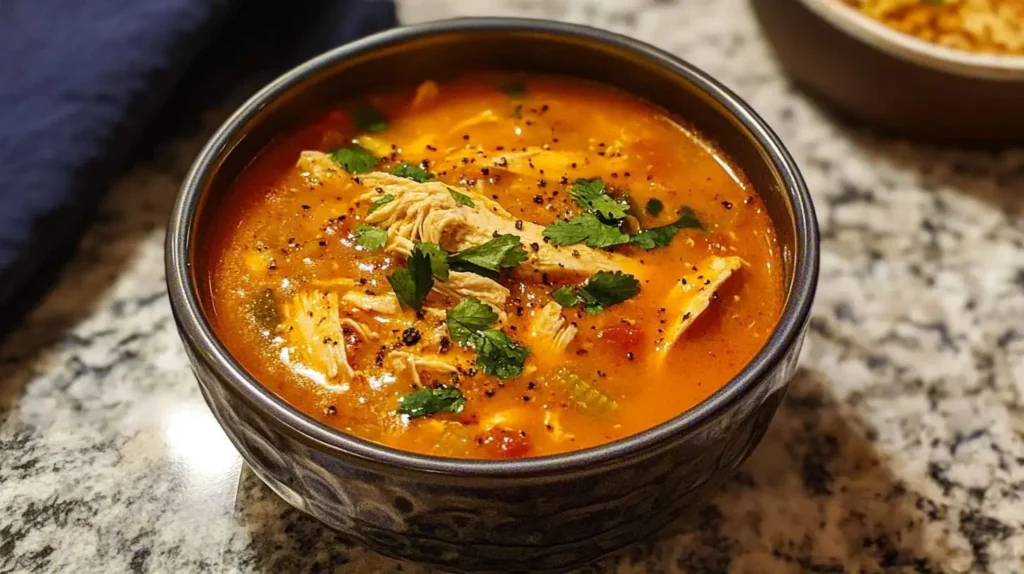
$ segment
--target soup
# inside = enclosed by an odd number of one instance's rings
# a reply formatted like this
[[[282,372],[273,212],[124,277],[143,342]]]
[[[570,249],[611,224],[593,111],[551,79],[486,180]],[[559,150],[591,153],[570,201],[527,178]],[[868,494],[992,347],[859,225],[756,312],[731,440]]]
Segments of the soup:
[[[595,446],[640,432],[686,411],[722,387],[754,357],[772,332],[783,305],[782,273],[775,233],[764,206],[739,169],[711,143],[657,107],[608,87],[562,77],[493,75],[418,86],[346,103],[309,126],[275,140],[240,176],[218,216],[221,221],[209,251],[207,306],[214,328],[228,349],[261,383],[302,412],[336,429],[400,449],[438,456],[493,459],[542,456]]]

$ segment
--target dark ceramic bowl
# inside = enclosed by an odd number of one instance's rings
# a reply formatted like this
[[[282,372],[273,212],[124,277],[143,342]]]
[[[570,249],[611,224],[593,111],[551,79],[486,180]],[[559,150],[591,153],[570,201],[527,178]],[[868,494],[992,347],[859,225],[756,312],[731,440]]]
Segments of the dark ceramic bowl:
[[[731,92],[694,67],[640,42],[599,30],[544,21],[469,18],[396,29],[338,48],[285,74],[245,103],[216,133],[187,175],[171,220],[167,242],[167,275],[173,312],[206,402],[253,471],[286,501],[377,552],[461,571],[557,571],[579,566],[647,537],[702,500],[743,461],[762,437],[795,369],[818,276],[818,232],[810,196],[792,159],[765,123]],[[662,105],[717,142],[745,172],[766,203],[781,242],[788,294],[783,316],[766,346],[736,378],[699,406],[643,433],[606,445],[568,454],[513,461],[480,461],[436,458],[398,451],[335,431],[302,414],[259,384],[223,347],[204,316],[202,253],[207,230],[217,224],[216,207],[241,169],[275,136],[345,98],[398,83],[406,85],[429,78],[442,78],[477,68],[501,68],[572,75],[608,83]]]
[[[782,66],[795,82],[845,114],[883,131],[929,142],[995,148],[1024,144],[1024,56],[1001,56],[971,53],[942,47],[892,29],[837,0],[752,0],[755,13]]]

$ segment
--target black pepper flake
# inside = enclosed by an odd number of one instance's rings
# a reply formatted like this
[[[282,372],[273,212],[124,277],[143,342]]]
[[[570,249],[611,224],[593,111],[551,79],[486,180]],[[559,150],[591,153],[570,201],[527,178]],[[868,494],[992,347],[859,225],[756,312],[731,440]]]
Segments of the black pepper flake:
[[[540,205],[544,203],[544,200],[542,196],[538,194],[533,197],[533,202],[536,204]]]
[[[417,320],[422,320],[426,317],[426,312],[422,309],[421,309],[417,311],[415,315]]]
[[[517,316],[521,316],[520,317],[524,315],[524,308],[521,306],[517,306],[515,311]]]
[[[376,367],[382,367],[387,349],[385,346],[381,346],[375,357],[374,362]]]
[[[534,381],[530,381],[528,384],[528,388],[529,390],[533,390],[536,388],[536,384]]]
[[[634,353],[632,352],[627,352],[627,358],[629,361],[633,361],[634,359]]]
[[[428,144],[425,146],[427,150],[434,152],[438,151],[437,150],[437,148],[435,146]]]
[[[318,241],[318,245],[322,247],[327,245],[327,242],[323,240],[319,240],[321,241]]]
[[[683,278],[680,280],[682,285],[687,285],[687,281],[686,278]]]
[[[550,281],[549,277],[547,273],[543,273],[542,276],[542,283],[547,286],[550,286]]]
[[[329,416],[333,416],[337,413],[337,409],[334,405],[330,405],[324,409],[324,414]]]
[[[486,176],[489,175],[490,171],[489,168],[485,167],[480,169],[482,170],[481,171],[482,175]]]
[[[507,165],[507,159],[503,156],[495,160],[495,164],[500,167],[506,167]]]
[[[527,395],[523,395],[522,398],[523,402],[528,402],[530,401],[530,397]]]
[[[732,209],[733,205],[731,202],[727,201],[722,201],[721,203],[724,208],[728,210],[728,209]]]
[[[415,328],[410,327],[404,330],[402,334],[402,342],[407,346],[412,346],[417,344],[421,339],[421,335],[419,331]]]
[[[577,167],[577,163],[575,162],[573,162],[570,164],[572,169],[576,169]]]
[[[307,210],[311,209],[311,206],[306,204],[302,204],[301,207],[303,210]]]
[[[451,347],[451,343],[450,339],[446,336],[441,338],[439,345],[439,352],[443,354],[448,352]]]
[[[748,205],[752,203],[754,201],[754,197],[752,196],[748,196],[744,201],[744,203]]]
[[[524,227],[524,222],[521,220],[516,220],[514,224],[516,230],[522,230]]]
[[[495,391],[492,389],[486,389],[484,393],[487,398],[491,398],[495,395]]]
[[[542,179],[538,181],[538,187],[542,188],[546,188],[547,184],[547,181],[543,179]]]
[[[462,137],[463,140],[467,141],[470,139],[470,135],[468,134],[464,134]]]
[[[540,248],[540,246],[537,242],[533,242],[529,245],[534,252],[538,252]]]
[[[561,185],[565,185],[568,184],[568,179],[566,176],[562,176],[560,179],[560,183]]]

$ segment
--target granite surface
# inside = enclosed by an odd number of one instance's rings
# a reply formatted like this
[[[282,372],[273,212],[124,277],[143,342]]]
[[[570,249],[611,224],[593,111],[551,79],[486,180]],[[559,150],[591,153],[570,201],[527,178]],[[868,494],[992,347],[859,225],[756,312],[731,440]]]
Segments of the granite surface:
[[[424,0],[402,3],[405,22],[465,14],[527,15],[588,23],[636,36],[695,62],[736,90],[775,127],[800,164],[816,201],[823,234],[822,277],[802,366],[763,444],[716,498],[660,537],[586,570],[593,573],[686,572],[1021,572],[1024,563],[1024,149],[994,154],[932,149],[878,137],[843,123],[793,89],[781,76],[743,0],[618,1]],[[180,179],[202,142],[224,114],[210,114],[204,132],[164,147],[155,161],[132,170],[114,187],[61,282],[0,349],[0,572],[422,572],[420,567],[388,560],[351,546],[281,502],[248,471],[205,407],[172,324],[163,278],[163,229]]]

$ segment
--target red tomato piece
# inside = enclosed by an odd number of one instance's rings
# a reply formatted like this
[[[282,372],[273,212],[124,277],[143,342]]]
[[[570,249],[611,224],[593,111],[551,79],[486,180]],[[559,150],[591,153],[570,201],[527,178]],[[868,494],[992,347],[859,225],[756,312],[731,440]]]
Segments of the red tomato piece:
[[[531,445],[525,433],[494,427],[484,434],[482,438],[482,446],[489,455],[496,458],[506,458],[513,459],[525,457],[531,449]]]
[[[599,338],[615,345],[627,351],[635,350],[643,344],[643,331],[639,328],[627,323],[619,323],[606,328],[600,332]]]

